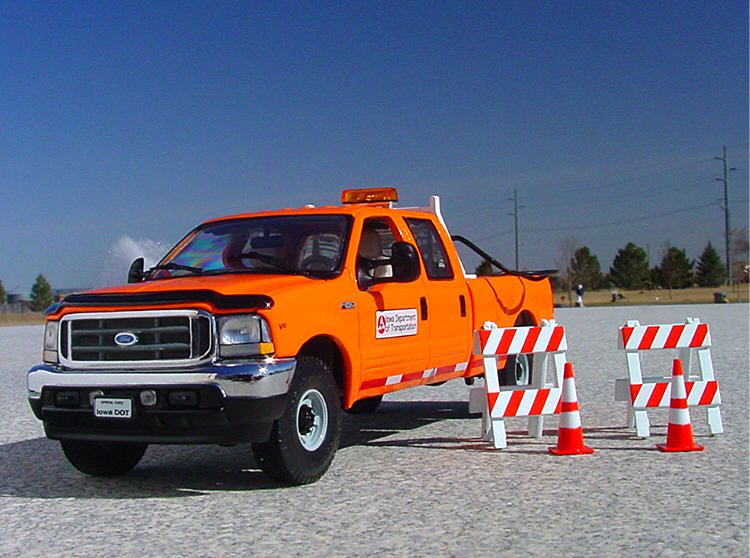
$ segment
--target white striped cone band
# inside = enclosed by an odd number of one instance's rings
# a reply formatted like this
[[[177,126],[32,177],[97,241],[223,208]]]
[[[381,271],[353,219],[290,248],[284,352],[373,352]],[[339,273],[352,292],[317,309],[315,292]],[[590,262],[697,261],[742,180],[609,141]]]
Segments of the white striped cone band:
[[[672,379],[672,396],[670,400],[669,423],[674,425],[678,425],[682,426],[691,424],[690,420],[684,376],[681,364],[679,360],[675,360],[674,365],[674,369]]]
[[[626,326],[619,328],[618,345],[619,349],[634,350],[665,349],[696,348],[711,347],[711,339],[708,325],[704,323],[690,324],[654,325],[644,326]]]
[[[451,375],[455,373],[464,372],[468,366],[469,362],[462,362],[460,363],[411,373],[399,374],[365,381],[361,383],[360,389],[369,389],[395,385],[410,382],[418,382],[418,384],[430,383],[436,378]]]
[[[565,371],[565,376],[563,382],[562,401],[559,427],[573,429],[582,427],[581,420],[574,379],[572,373],[572,365],[566,362]]]
[[[559,352],[567,350],[567,342],[563,326],[539,326],[535,327],[500,328],[485,330],[478,330],[477,335],[477,346],[475,346],[475,354],[486,355],[512,355],[551,352]]]
[[[660,382],[630,385],[630,395],[633,408],[665,408],[669,407],[671,396],[671,379]],[[688,406],[698,406],[717,405],[721,404],[721,399],[718,381],[714,380],[685,381]]]
[[[490,393],[487,395],[491,418],[534,416],[560,414],[562,388],[542,388],[540,389],[520,389]]]

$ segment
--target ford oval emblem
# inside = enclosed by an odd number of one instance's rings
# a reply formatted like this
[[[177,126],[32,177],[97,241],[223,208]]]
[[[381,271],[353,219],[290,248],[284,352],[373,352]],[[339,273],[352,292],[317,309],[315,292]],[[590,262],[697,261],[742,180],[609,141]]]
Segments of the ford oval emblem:
[[[140,339],[134,333],[130,332],[119,332],[114,337],[114,341],[116,345],[123,347],[131,346],[137,343]]]

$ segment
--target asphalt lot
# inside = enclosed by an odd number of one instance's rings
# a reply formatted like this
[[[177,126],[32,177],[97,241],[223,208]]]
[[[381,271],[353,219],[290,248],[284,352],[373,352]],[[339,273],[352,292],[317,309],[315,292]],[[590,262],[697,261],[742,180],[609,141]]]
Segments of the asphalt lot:
[[[525,419],[508,422],[509,448],[495,451],[479,440],[480,418],[468,415],[468,391],[461,380],[392,394],[373,416],[346,417],[342,445],[330,470],[317,484],[279,489],[256,469],[249,447],[151,447],[140,465],[129,475],[109,481],[82,476],[66,463],[57,443],[45,439],[25,400],[25,371],[41,357],[41,327],[0,328],[0,450],[0,556],[224,556],[247,555],[366,556],[377,555],[418,556],[666,556],[748,556],[749,457],[748,410],[748,306],[742,305],[560,309],[556,319],[568,328],[569,358],[574,364],[587,444],[598,450],[593,456],[553,457],[545,449],[556,442],[557,419],[547,419],[543,441],[524,436]],[[625,404],[613,402],[614,379],[626,376],[625,355],[616,349],[616,330],[629,318],[644,324],[682,322],[688,316],[696,316],[711,326],[714,365],[721,388],[725,435],[709,437],[703,411],[691,412],[697,441],[707,447],[701,453],[663,454],[653,447],[664,439],[668,411],[652,411],[652,439],[639,441],[625,426]],[[668,372],[672,352],[660,352],[653,364]]]

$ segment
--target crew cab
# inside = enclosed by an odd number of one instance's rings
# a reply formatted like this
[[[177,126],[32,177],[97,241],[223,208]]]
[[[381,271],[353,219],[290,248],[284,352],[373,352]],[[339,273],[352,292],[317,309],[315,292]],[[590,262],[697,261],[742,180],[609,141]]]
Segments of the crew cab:
[[[460,378],[468,381],[484,373],[480,361],[471,361],[473,332],[489,321],[502,326],[535,325],[553,317],[552,291],[545,273],[509,271],[463,237],[450,237],[441,214],[439,197],[432,197],[427,207],[398,208],[395,188],[344,191],[341,206],[265,211],[210,220],[193,229],[153,267],[144,271],[143,258],[133,262],[126,285],[70,295],[47,310],[42,363],[27,373],[29,403],[51,439],[59,440],[70,463],[84,473],[100,476],[122,475],[137,465],[149,444],[251,444],[258,465],[270,478],[298,485],[315,481],[330,467],[340,439],[342,412],[373,412],[388,392]],[[466,273],[453,241],[461,241],[499,267],[496,275],[477,277]],[[529,367],[526,361],[510,359],[501,364],[502,383],[528,382]]]

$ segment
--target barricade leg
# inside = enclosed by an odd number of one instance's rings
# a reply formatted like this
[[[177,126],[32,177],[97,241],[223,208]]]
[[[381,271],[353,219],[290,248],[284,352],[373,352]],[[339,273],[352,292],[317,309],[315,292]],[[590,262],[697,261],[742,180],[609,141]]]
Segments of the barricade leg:
[[[632,407],[628,406],[627,411],[626,420],[626,424],[627,428],[634,428],[635,424],[635,420],[634,413]]]
[[[491,435],[493,444],[496,449],[502,449],[507,447],[506,430],[505,432],[504,420],[501,418],[497,419],[493,418],[490,420],[491,424]]]
[[[634,416],[634,421],[636,432],[636,436],[640,438],[650,438],[650,425],[647,413],[645,410],[632,409],[632,413]]]
[[[707,407],[707,420],[709,428],[711,435],[723,434],[723,426],[721,417],[720,413],[720,409],[717,405],[717,407]]]
[[[541,388],[545,385],[546,377],[546,368],[547,354],[535,354],[531,374],[531,383],[535,389]],[[530,416],[528,420],[528,430],[529,436],[538,439],[542,439],[543,429],[543,416]]]

